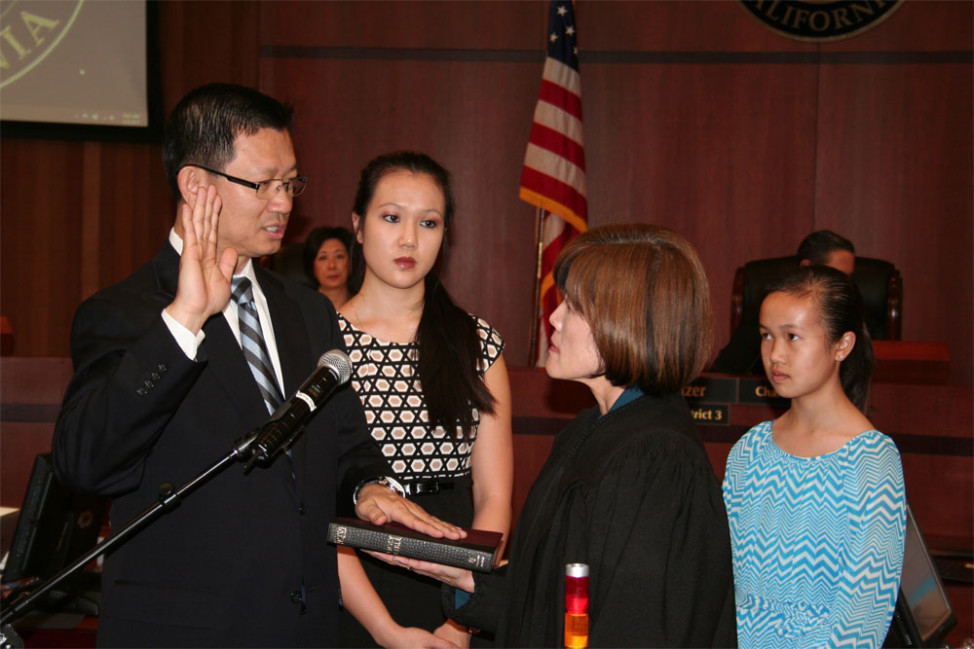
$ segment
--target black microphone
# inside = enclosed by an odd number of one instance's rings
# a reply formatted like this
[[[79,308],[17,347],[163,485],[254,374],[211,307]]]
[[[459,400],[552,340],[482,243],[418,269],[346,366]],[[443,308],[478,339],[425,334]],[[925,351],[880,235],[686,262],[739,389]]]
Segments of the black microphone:
[[[339,350],[330,350],[319,358],[317,368],[290,399],[280,405],[271,418],[259,431],[254,446],[254,453],[248,464],[248,469],[256,459],[266,465],[280,452],[289,449],[314,413],[336,389],[347,382],[351,375],[351,362],[347,355]]]

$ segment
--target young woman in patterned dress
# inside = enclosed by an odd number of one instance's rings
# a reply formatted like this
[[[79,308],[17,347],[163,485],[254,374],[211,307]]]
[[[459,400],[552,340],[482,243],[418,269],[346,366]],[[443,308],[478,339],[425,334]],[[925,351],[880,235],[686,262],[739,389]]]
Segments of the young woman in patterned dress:
[[[408,496],[433,515],[458,525],[509,533],[513,471],[509,383],[499,334],[483,320],[467,313],[454,304],[437,277],[436,266],[447,238],[455,209],[448,171],[424,154],[402,150],[373,159],[362,172],[353,210],[353,283],[358,293],[341,307],[339,319],[353,366],[352,382],[363,403],[368,424]],[[340,547],[339,564],[343,604],[342,647],[371,646],[469,646],[468,630],[448,621],[441,611],[439,582],[395,569],[371,558]]]
[[[791,399],[790,409],[777,419],[757,425],[737,442],[729,455],[723,488],[732,538],[739,645],[745,649],[760,647],[881,647],[895,606],[902,566],[905,517],[905,497],[900,457],[893,441],[875,429],[865,415],[873,358],[871,343],[863,321],[861,299],[853,281],[838,270],[820,266],[804,268],[775,285],[764,300],[760,310],[761,355],[768,378],[779,396]]]

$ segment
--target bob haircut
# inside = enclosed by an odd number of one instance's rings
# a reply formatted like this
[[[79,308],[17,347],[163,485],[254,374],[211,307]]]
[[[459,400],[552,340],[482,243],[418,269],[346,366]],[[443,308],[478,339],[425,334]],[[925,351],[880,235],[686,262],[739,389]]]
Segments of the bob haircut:
[[[613,385],[628,387],[635,385],[646,393],[655,394],[680,390],[702,372],[711,355],[713,336],[712,325],[713,313],[709,285],[703,266],[693,246],[675,231],[654,225],[633,224],[605,226],[591,230],[572,240],[557,258],[554,269],[554,279],[569,307],[581,314],[591,327],[605,376]]]

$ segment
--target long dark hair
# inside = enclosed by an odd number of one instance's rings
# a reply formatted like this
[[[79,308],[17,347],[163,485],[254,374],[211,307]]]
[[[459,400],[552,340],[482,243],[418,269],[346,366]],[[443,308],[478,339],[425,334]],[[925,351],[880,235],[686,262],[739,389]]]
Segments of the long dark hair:
[[[768,293],[781,292],[802,298],[811,297],[819,307],[829,346],[836,343],[845,332],[852,332],[856,338],[852,351],[840,364],[840,380],[843,390],[852,403],[863,413],[867,411],[871,376],[874,362],[874,355],[870,337],[864,321],[862,298],[854,281],[842,272],[827,266],[808,266],[793,272],[770,285]]]
[[[425,292],[423,309],[416,335],[418,350],[417,366],[431,425],[449,429],[458,427],[468,435],[474,424],[472,408],[484,413],[493,413],[495,401],[478,373],[481,357],[481,344],[474,319],[454,303],[439,278],[436,265],[424,278]],[[442,191],[445,205],[441,257],[446,249],[455,207],[449,172],[426,154],[412,151],[396,151],[373,159],[362,171],[353,206],[353,212],[359,216],[358,231],[363,231],[366,212],[380,181],[389,173],[402,170],[430,176]],[[361,288],[366,264],[359,244],[353,239],[351,287],[355,293]]]

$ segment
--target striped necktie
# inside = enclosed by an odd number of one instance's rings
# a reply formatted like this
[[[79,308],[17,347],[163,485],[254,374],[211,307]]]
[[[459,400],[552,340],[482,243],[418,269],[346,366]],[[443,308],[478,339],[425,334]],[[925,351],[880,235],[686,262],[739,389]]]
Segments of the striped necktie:
[[[233,277],[232,282],[232,298],[238,305],[238,316],[242,350],[260,390],[268,410],[272,414],[283,401],[268,354],[253,297],[253,292],[250,279],[245,277]]]

